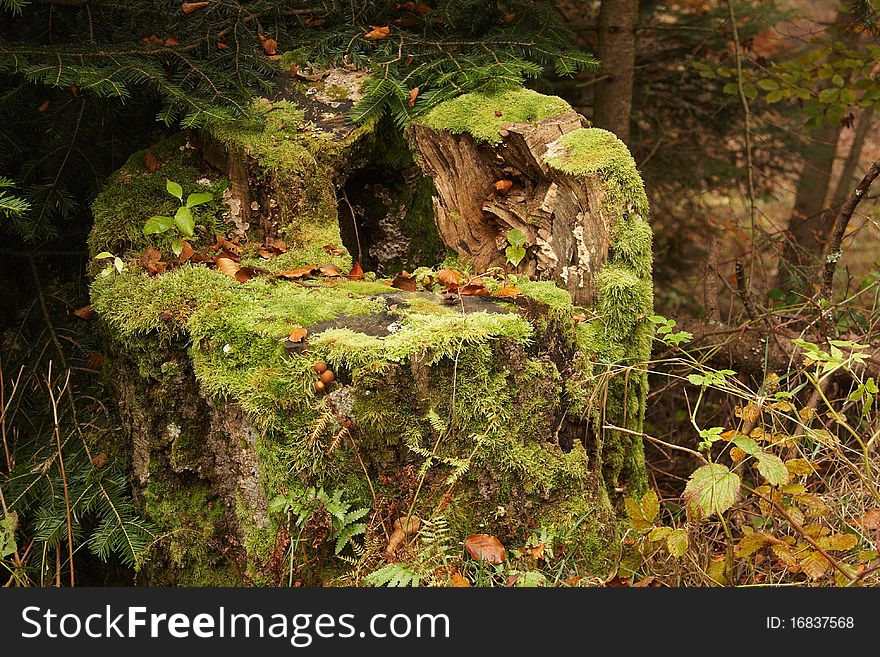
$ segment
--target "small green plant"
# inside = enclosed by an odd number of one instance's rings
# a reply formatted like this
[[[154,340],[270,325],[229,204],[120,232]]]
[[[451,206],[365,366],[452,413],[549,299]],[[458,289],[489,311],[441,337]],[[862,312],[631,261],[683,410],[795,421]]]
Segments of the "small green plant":
[[[515,267],[522,261],[526,254],[525,248],[526,236],[520,229],[512,229],[507,233],[506,237],[508,244],[505,250],[507,261]]]
[[[175,255],[180,255],[183,248],[184,237],[188,238],[194,236],[195,221],[191,210],[200,205],[212,201],[214,197],[211,193],[203,192],[192,193],[188,195],[184,203],[183,196],[183,189],[181,185],[171,180],[166,180],[166,190],[181,203],[173,217],[159,215],[151,217],[144,226],[143,231],[144,235],[161,234],[173,229],[179,233],[172,242],[172,249]]]
[[[359,521],[369,514],[370,508],[359,508],[352,510],[352,504],[343,500],[341,490],[335,490],[331,496],[322,489],[309,488],[304,495],[277,495],[268,506],[270,514],[287,514],[292,523],[301,528],[301,532],[316,513],[322,511],[330,515],[331,530],[326,540],[335,540],[334,554],[339,555],[354,537],[365,532],[366,524]]]
[[[673,319],[668,319],[659,315],[647,317],[647,320],[656,325],[656,331],[666,345],[678,347],[683,343],[689,342],[694,338],[693,334],[687,331],[672,332],[677,322]]]
[[[127,266],[121,258],[109,252],[101,252],[95,256],[95,260],[112,259],[107,265],[99,274],[99,276],[104,277],[111,275],[115,270],[118,274],[124,272],[127,268]]]

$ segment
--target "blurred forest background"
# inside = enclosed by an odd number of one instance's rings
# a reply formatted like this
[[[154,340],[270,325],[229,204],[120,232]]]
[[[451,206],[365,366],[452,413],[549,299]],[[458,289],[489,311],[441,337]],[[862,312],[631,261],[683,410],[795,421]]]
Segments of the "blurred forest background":
[[[632,525],[610,574],[583,573],[563,552],[529,553],[557,585],[699,585],[777,583],[877,585],[879,523],[877,382],[880,377],[880,185],[870,185],[880,172],[880,8],[876,2],[700,0],[511,1],[335,2],[145,2],[129,9],[109,0],[0,0],[0,402],[2,522],[0,532],[3,585],[66,585],[74,580],[66,545],[76,543],[76,581],[95,584],[131,582],[133,559],[112,529],[119,518],[138,523],[123,468],[77,447],[85,433],[117,431],[101,379],[102,345],[88,307],[86,238],[91,224],[90,204],[110,174],[132,153],[166,135],[211,118],[241,116],[247,94],[272,79],[263,33],[277,41],[279,51],[302,49],[316,61],[342,61],[382,74],[404,90],[420,87],[419,102],[405,103],[393,86],[374,90],[354,113],[387,112],[400,124],[440,100],[472,89],[521,84],[562,97],[597,126],[614,131],[630,148],[647,185],[654,233],[656,338],[645,437],[652,493],[625,505]],[[711,521],[692,526],[682,509],[684,489],[713,448],[731,468],[758,449],[777,458],[755,467],[785,466],[776,486],[748,485]],[[390,26],[402,39],[360,39],[377,26]],[[457,64],[433,54],[458,43]],[[68,488],[79,490],[73,515],[63,502]],[[683,529],[690,539],[686,551],[677,541]]]

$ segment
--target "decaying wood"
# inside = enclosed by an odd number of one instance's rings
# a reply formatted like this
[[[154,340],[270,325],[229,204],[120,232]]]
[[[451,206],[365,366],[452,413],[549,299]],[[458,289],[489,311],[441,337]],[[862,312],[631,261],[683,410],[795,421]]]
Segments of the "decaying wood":
[[[544,156],[560,136],[582,127],[578,113],[568,112],[533,124],[512,124],[501,131],[502,142],[497,146],[478,144],[469,134],[453,134],[416,123],[412,130],[412,141],[428,174],[432,176],[437,192],[433,204],[440,237],[447,246],[472,263],[478,272],[497,267],[542,279],[560,280],[577,304],[588,305],[595,297],[594,277],[607,257],[611,219],[600,211],[604,189],[598,176],[575,178],[550,168],[544,163]],[[526,236],[527,256],[515,269],[506,258],[507,234],[511,229],[520,229]],[[498,180],[511,180],[514,184],[506,193],[495,190],[494,185]]]

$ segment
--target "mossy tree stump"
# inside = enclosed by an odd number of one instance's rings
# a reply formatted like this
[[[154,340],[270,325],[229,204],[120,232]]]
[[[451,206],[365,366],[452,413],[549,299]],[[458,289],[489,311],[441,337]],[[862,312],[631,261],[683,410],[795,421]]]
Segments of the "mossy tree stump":
[[[483,531],[516,545],[544,526],[580,546],[598,568],[613,551],[614,501],[621,491],[645,486],[640,432],[651,336],[651,250],[645,197],[634,163],[623,145],[605,131],[586,129],[564,101],[526,91],[466,96],[441,105],[402,136],[384,123],[352,126],[341,119],[357,93],[357,78],[330,79],[282,88],[283,97],[257,102],[265,121],[175,137],[151,148],[159,169],[147,171],[143,152],[134,155],[97,199],[91,251],[111,251],[129,262],[124,272],[95,277],[91,295],[107,335],[108,373],[129,439],[115,457],[130,459],[133,487],[149,517],[166,532],[142,573],[146,582],[193,585],[286,583],[293,532],[295,578],[310,582],[346,581],[348,564],[334,557],[330,520],[291,527],[288,516],[268,510],[277,495],[306,499],[316,487],[372,512],[366,522],[366,558],[369,569],[397,559],[443,584],[418,538],[390,557],[383,553],[393,521],[413,513],[460,538]],[[265,274],[241,283],[206,264],[185,263],[150,274],[138,259],[149,245],[170,259],[170,238],[144,237],[140,229],[151,215],[169,213],[175,202],[164,191],[166,177],[182,184],[186,193],[209,188],[216,200],[198,211],[194,250],[207,253],[219,234],[240,244],[241,267],[256,266]],[[358,281],[336,276],[290,282],[273,274],[308,264],[332,264],[347,272],[356,252],[384,277],[408,268],[422,282],[439,265],[445,248],[458,255],[455,266],[477,274],[498,266],[497,275],[482,277],[489,292],[516,285],[518,297],[455,297],[431,288],[403,291],[372,275]],[[503,234],[517,226],[527,235],[528,256],[517,270],[503,259]],[[315,362],[326,362],[336,375],[325,394],[315,391]],[[501,177],[515,182],[512,195],[481,197]],[[287,252],[261,258],[261,243],[283,238]],[[292,328],[309,331],[302,344],[286,340]]]

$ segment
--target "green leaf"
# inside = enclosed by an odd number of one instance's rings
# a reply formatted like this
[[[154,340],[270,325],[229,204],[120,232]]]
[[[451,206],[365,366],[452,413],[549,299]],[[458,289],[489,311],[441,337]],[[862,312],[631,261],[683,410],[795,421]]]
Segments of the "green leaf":
[[[725,84],[723,88],[723,93],[730,95],[734,94],[738,92],[738,84],[735,82],[730,82]]]
[[[682,529],[675,529],[667,536],[667,547],[671,555],[676,558],[681,558],[687,551],[689,543],[686,530]]]
[[[510,245],[515,246],[524,246],[526,239],[526,235],[520,230],[515,228],[510,230],[507,234],[507,240]]]
[[[738,436],[731,441],[743,451],[750,455],[754,456],[761,452],[761,449],[757,442],[753,439],[745,436]]]
[[[174,221],[171,217],[163,216],[154,216],[148,220],[143,229],[144,235],[158,234],[166,232],[174,225]]]
[[[769,104],[773,104],[780,101],[784,98],[784,93],[779,90],[775,90],[766,95],[766,102]]]
[[[209,193],[204,192],[202,193],[193,193],[188,196],[186,203],[186,207],[192,208],[205,203],[209,202],[213,200],[213,195]]]
[[[192,237],[194,234],[195,223],[190,209],[186,206],[181,206],[177,211],[173,220],[174,223],[183,235],[187,237]]]
[[[525,249],[521,246],[514,246],[513,245],[506,247],[505,252],[506,258],[512,265],[517,266],[522,260],[525,257],[526,253]]]
[[[175,256],[180,256],[181,252],[182,254],[184,240],[179,237],[172,240],[172,250]]]
[[[649,489],[641,499],[640,504],[645,520],[650,523],[653,523],[659,513],[660,509],[659,499],[657,494],[653,489]]]
[[[661,541],[667,538],[673,531],[672,527],[663,526],[659,526],[654,528],[647,534],[647,540],[651,542]]]
[[[754,455],[757,460],[757,468],[761,475],[772,485],[783,485],[789,482],[789,472],[784,463],[778,456],[764,452],[759,452]]]
[[[779,89],[779,84],[776,80],[770,79],[762,79],[757,83],[760,88],[769,91],[771,91]]]
[[[168,179],[166,182],[166,188],[167,192],[182,202],[183,198],[183,190],[180,184],[177,183]]]
[[[752,532],[743,536],[739,543],[735,546],[734,551],[737,556],[741,558],[747,558],[762,548],[766,543],[766,538],[762,533],[756,532]]]
[[[96,255],[94,259],[98,259],[113,258],[114,256],[113,254],[105,251]]]
[[[633,528],[639,531],[644,531],[648,530],[652,527],[652,523],[645,518],[640,502],[635,498],[627,497],[624,501],[624,506]]]
[[[684,498],[692,510],[702,512],[706,517],[716,513],[722,513],[731,507],[735,501],[740,487],[740,478],[725,466],[720,464],[708,464],[698,469],[691,475],[684,491]]]
[[[270,503],[268,506],[268,512],[271,514],[281,514],[286,512],[289,506],[290,502],[287,496],[281,495],[277,495]]]
[[[18,524],[18,517],[16,512],[10,512],[0,520],[0,558],[4,558],[14,553],[17,549],[15,538],[15,534]]]

